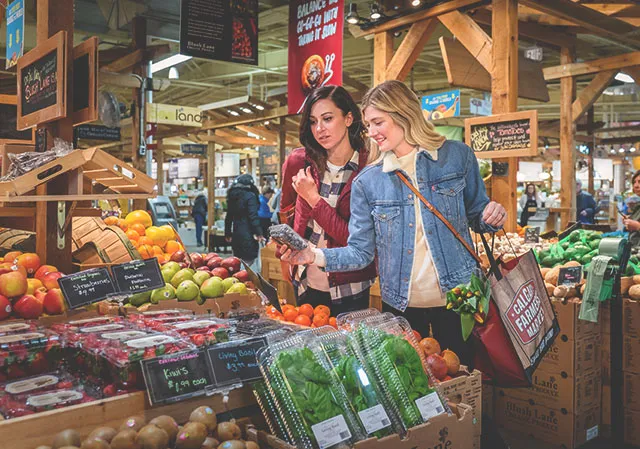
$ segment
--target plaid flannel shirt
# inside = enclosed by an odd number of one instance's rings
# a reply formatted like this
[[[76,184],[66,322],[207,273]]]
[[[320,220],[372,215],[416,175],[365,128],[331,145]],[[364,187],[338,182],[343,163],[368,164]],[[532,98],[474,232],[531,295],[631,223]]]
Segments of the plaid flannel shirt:
[[[319,195],[333,208],[336,208],[339,196],[351,177],[353,173],[358,171],[359,165],[359,153],[356,151],[346,165],[340,169],[336,175],[332,175],[329,170],[325,170],[323,178],[320,183]],[[332,302],[341,303],[341,298],[354,295],[360,293],[371,286],[375,282],[372,280],[366,280],[366,281],[330,286],[329,292],[331,296]],[[309,219],[305,233],[305,236],[315,247],[322,238],[326,241],[325,231],[314,220]],[[308,282],[306,272],[306,266],[298,266],[297,276],[298,280],[297,285],[298,296],[300,296],[308,289]]]

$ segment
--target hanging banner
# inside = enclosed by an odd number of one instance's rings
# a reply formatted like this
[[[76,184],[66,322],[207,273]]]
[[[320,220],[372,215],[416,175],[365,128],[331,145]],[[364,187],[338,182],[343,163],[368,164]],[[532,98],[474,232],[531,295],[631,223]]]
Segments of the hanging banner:
[[[451,117],[456,117],[460,115],[460,90],[452,90],[454,91],[442,92],[437,94],[422,96],[422,104],[423,114],[427,120],[434,120]]]
[[[327,84],[334,85],[342,85],[342,61],[344,18],[344,0],[294,0],[290,2],[289,13],[288,79],[288,114],[296,114],[301,111],[306,97],[313,89]]]
[[[6,70],[16,65],[19,58],[23,56],[24,50],[24,0],[14,0],[7,8],[6,13],[7,21],[6,44]]]
[[[258,65],[258,1],[198,0],[181,0],[180,30],[180,54],[208,59],[244,63]]]
[[[193,127],[202,127],[203,113],[199,108],[193,107],[155,103],[148,103],[146,106],[147,122],[157,124]]]

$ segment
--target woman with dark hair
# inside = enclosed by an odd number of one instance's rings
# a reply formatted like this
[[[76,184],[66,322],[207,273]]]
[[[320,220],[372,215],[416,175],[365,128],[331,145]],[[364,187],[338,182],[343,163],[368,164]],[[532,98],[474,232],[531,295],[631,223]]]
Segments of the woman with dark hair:
[[[531,184],[527,184],[524,192],[520,199],[520,206],[522,210],[520,218],[520,226],[524,227],[528,225],[528,220],[531,216],[535,215],[537,209],[539,205],[539,201],[535,185]]]
[[[306,100],[300,123],[300,140],[304,147],[293,151],[286,162],[283,181],[283,202],[285,186],[292,185],[296,193],[293,227],[296,232],[310,241],[312,246],[318,248],[336,248],[346,246],[349,235],[348,227],[350,216],[351,185],[354,178],[368,163],[370,156],[364,137],[361,112],[345,88],[334,86],[324,86],[313,91]],[[376,277],[375,263],[371,262],[362,269],[346,273],[328,273],[315,266],[296,266],[292,271],[292,281],[296,289],[299,304],[307,303],[313,306],[324,305],[330,307],[333,316],[348,311],[363,309],[369,307],[369,290]]]
[[[623,217],[623,224],[629,232],[629,240],[634,248],[640,247],[640,206],[636,205],[633,209],[629,211],[631,215]],[[635,196],[640,196],[640,169],[632,175],[632,190]]]

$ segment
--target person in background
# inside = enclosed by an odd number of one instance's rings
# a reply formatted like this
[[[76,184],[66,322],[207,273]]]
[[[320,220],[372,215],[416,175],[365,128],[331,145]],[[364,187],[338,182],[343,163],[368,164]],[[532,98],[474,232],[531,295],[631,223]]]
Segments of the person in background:
[[[577,220],[582,223],[589,224],[593,224],[596,211],[596,202],[591,194],[582,190],[582,185],[581,181],[576,181],[576,192],[577,200],[576,204],[577,216]]]
[[[271,198],[269,202],[269,208],[273,211],[271,219],[271,223],[275,225],[280,223],[279,219],[279,215],[281,202],[281,197],[282,189],[276,187],[274,194]]]
[[[540,202],[535,185],[531,184],[527,184],[525,191],[521,197],[519,203],[522,210],[520,218],[520,226],[525,227],[528,223],[528,219],[536,213],[536,209],[540,206]]]
[[[636,248],[640,247],[640,204],[636,201],[640,195],[640,169],[632,175],[632,188],[634,195],[628,198],[627,203],[629,207],[629,215],[623,217],[623,224],[629,233],[629,240],[632,246]],[[634,199],[633,203],[628,200]]]
[[[196,196],[192,210],[191,214],[195,221],[196,239],[198,247],[204,246],[203,242],[202,237],[203,226],[206,220],[208,210],[208,206],[207,197],[201,192]]]
[[[262,234],[267,240],[269,236],[269,228],[271,224],[272,212],[269,205],[270,200],[274,194],[274,190],[268,185],[265,185],[262,189],[262,193],[259,198],[259,205],[258,216],[259,216],[262,229]]]
[[[260,194],[251,175],[245,174],[238,177],[227,192],[227,214],[225,220],[225,240],[231,243],[233,255],[245,261],[248,265],[252,265],[259,255],[259,242],[264,239],[258,214]]]

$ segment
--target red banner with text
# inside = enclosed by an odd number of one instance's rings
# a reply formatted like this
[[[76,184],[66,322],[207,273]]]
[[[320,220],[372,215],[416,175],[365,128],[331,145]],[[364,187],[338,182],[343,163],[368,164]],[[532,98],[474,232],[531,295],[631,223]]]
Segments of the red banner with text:
[[[289,17],[288,74],[288,114],[295,114],[301,111],[308,94],[315,88],[327,85],[342,85],[342,61],[344,18],[344,0],[292,0],[290,4]]]

